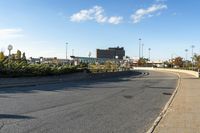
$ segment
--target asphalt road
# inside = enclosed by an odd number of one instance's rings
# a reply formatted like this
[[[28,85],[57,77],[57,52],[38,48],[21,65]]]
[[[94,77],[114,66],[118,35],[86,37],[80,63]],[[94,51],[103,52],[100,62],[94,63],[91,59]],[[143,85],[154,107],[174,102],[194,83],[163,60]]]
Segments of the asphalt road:
[[[148,129],[159,114],[171,95],[177,84],[177,77],[172,74],[157,72],[149,72],[149,75],[146,75],[137,77],[131,76],[124,78],[115,77],[107,79],[64,83],[24,87],[0,89],[0,132],[3,133],[143,133]]]

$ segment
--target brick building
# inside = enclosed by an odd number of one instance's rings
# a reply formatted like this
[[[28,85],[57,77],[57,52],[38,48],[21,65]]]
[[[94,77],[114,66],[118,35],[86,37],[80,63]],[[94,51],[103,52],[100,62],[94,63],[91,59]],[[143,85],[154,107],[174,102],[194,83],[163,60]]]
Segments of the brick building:
[[[111,47],[107,49],[97,49],[96,52],[96,57],[99,58],[113,59],[117,59],[115,58],[119,59],[123,59],[123,58],[125,55],[125,51],[123,47]]]

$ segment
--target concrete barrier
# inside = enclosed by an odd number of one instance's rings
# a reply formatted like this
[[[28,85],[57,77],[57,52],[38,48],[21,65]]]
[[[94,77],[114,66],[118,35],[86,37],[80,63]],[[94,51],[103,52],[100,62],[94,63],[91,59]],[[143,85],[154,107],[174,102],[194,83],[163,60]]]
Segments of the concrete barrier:
[[[87,73],[75,73],[71,74],[63,75],[57,76],[59,75],[55,76],[48,76],[32,77],[28,77],[12,78],[0,78],[0,89],[2,88],[19,87],[33,86],[38,85],[54,83],[67,82],[80,80],[87,79],[85,78],[89,77]]]
[[[133,70],[154,70],[154,68],[152,67],[133,67]]]
[[[182,73],[184,73],[192,75],[198,78],[199,78],[199,73],[195,71],[188,70],[174,69],[165,69],[157,68],[154,70],[168,71]]]
[[[198,74],[200,78],[200,69],[198,69]]]
[[[184,73],[192,75],[198,78],[200,77],[200,72],[198,72],[190,70],[175,69],[162,68],[158,68],[146,67],[134,67],[134,70],[151,70],[166,71],[173,72]]]
[[[50,84],[65,82],[75,81],[88,80],[94,79],[95,80],[109,78],[123,77],[130,76],[135,76],[141,74],[140,72],[130,71],[123,71],[119,72],[115,72],[99,73],[85,73],[87,72],[79,73],[69,74],[65,75],[55,76],[49,76],[37,77],[33,77],[15,78],[0,78],[0,89],[2,88],[19,87],[33,86],[37,85],[48,84],[52,83]]]

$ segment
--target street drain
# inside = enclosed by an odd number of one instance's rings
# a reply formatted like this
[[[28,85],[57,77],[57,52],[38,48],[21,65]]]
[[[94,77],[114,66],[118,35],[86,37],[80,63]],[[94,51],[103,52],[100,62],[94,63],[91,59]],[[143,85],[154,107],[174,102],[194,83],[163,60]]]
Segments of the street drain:
[[[164,91],[163,95],[172,95],[172,93],[165,93]]]
[[[129,99],[133,98],[133,96],[129,95],[125,95],[124,98]]]

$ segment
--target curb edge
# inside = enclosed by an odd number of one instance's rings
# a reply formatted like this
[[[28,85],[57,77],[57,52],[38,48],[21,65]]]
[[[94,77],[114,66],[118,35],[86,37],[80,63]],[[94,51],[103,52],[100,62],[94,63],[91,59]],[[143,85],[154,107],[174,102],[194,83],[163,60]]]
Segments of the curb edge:
[[[176,74],[178,77],[178,81],[177,86],[169,100],[166,104],[163,109],[159,115],[153,123],[153,124],[150,128],[146,133],[153,133],[160,122],[167,112],[167,111],[172,103],[177,93],[179,88],[180,88],[181,84],[181,77],[179,73],[171,72],[170,73]]]

